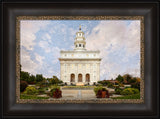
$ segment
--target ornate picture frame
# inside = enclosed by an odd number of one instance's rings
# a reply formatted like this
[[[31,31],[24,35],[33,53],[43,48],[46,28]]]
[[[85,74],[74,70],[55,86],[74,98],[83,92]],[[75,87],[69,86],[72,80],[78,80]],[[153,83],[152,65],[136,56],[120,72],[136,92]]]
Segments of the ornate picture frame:
[[[90,3],[82,2],[76,2],[60,3],[52,2],[43,4],[39,3],[19,3],[19,4],[7,2],[3,3],[3,47],[2,51],[3,55],[3,65],[2,69],[3,73],[3,88],[2,92],[3,100],[3,117],[21,117],[26,116],[30,117],[34,116],[38,117],[42,116],[59,117],[88,117],[92,118],[97,116],[102,117],[118,116],[123,118],[124,117],[129,117],[133,116],[138,117],[142,116],[147,117],[158,117],[158,88],[159,66],[158,56],[159,51],[158,46],[158,18],[158,2],[143,3],[134,3],[133,1],[128,3],[122,4],[117,3],[97,2],[88,2]],[[80,101],[79,103],[75,102],[69,102],[63,101],[60,105],[58,100],[56,103],[49,103],[51,102],[44,103],[39,100],[35,100],[31,101],[32,103],[27,103],[27,99],[23,105],[23,101],[19,100],[19,95],[17,89],[19,82],[19,55],[15,55],[19,53],[19,45],[15,44],[19,42],[19,26],[17,21],[24,18],[28,18],[49,19],[45,16],[49,16],[50,19],[53,16],[115,16],[112,18],[119,18],[127,19],[134,17],[142,20],[141,24],[145,26],[141,28],[141,35],[142,39],[141,50],[142,55],[141,60],[141,77],[145,80],[141,82],[141,91],[142,96],[140,100],[133,101],[125,101],[121,100],[120,102],[117,100],[108,103],[101,101],[102,104],[91,102],[85,103]],[[43,16],[45,17],[38,17],[39,16]],[[125,17],[130,16],[132,17]]]

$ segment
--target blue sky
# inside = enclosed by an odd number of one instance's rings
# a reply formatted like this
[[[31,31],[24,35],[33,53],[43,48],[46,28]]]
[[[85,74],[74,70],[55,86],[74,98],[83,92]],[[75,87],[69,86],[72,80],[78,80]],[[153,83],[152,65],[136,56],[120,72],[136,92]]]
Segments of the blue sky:
[[[115,78],[119,74],[124,75],[122,74],[128,73],[134,76],[140,76],[140,20],[42,20],[22,20],[20,28],[21,32],[20,31],[21,41],[21,59],[22,70],[27,71],[32,74],[42,74],[46,77],[51,77],[54,75],[60,77],[60,64],[58,59],[60,56],[60,50],[73,50],[74,45],[74,41],[75,35],[79,28],[81,24],[82,30],[85,34],[86,42],[86,46],[87,50],[100,50],[100,55],[102,59],[100,67],[100,80]]]

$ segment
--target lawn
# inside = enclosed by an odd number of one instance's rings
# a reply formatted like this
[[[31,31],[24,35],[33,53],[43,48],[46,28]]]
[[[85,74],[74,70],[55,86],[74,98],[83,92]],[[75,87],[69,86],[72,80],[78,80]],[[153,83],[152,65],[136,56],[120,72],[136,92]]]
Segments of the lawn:
[[[20,97],[20,99],[49,99],[49,97],[39,97],[35,95],[27,95],[21,94]]]
[[[111,99],[140,99],[140,94],[135,94],[133,95],[129,95],[121,97],[114,97]]]

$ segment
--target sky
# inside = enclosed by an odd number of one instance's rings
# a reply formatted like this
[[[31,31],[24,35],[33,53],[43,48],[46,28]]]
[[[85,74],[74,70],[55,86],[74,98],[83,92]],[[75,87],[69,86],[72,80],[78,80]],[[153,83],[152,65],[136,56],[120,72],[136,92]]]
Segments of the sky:
[[[102,58],[100,66],[100,80],[108,80],[116,78],[119,74],[123,75],[127,73],[133,76],[140,77],[140,20],[20,20],[20,48],[21,46],[20,55],[20,61],[22,66],[22,70],[34,75],[39,74],[43,74],[44,77],[50,78],[54,75],[60,78],[60,63],[58,59],[60,56],[60,50],[73,50],[74,46],[74,40],[76,33],[79,29],[79,25],[81,25],[81,30],[85,33],[86,43],[86,50],[100,50],[100,57]]]

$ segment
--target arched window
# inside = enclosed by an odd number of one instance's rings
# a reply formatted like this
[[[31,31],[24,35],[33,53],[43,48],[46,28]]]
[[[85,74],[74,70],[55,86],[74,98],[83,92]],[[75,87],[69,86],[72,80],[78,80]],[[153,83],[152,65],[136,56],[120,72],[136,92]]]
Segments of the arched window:
[[[82,82],[82,74],[78,74],[78,82]]]
[[[90,74],[86,74],[86,82],[90,82]]]
[[[84,45],[83,46],[84,48]]]
[[[79,47],[81,47],[81,44],[79,44]]]
[[[70,82],[75,82],[75,74],[71,74],[70,77]]]

